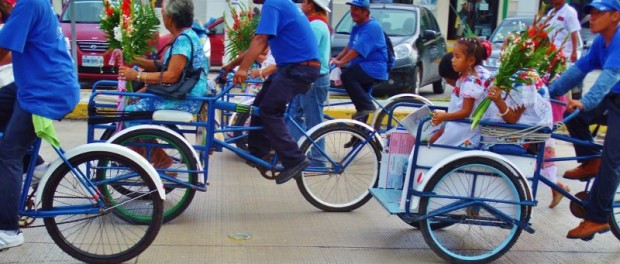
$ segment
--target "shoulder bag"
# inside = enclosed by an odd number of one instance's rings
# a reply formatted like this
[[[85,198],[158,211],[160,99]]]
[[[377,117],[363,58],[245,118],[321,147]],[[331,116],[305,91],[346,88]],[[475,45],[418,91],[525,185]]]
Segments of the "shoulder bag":
[[[171,99],[184,100],[189,92],[190,92],[199,80],[203,69],[202,67],[194,70],[191,63],[193,59],[194,47],[192,40],[187,34],[180,34],[177,38],[183,35],[189,39],[191,44],[191,54],[184,68],[181,76],[176,83],[168,84],[162,83],[161,80],[164,72],[168,68],[168,64],[170,60],[170,56],[167,64],[163,66],[160,75],[160,84],[151,84],[147,85],[147,92]],[[175,39],[169,50],[171,54],[174,45]]]

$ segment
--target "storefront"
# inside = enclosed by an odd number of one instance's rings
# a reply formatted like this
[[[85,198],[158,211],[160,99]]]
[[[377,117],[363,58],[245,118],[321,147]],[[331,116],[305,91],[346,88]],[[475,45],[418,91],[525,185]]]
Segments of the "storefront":
[[[503,0],[450,0],[450,8],[447,32],[447,39],[457,39],[466,35],[468,31],[473,33],[478,36],[489,37],[492,33],[498,23],[498,18],[501,18],[500,11],[500,2]]]

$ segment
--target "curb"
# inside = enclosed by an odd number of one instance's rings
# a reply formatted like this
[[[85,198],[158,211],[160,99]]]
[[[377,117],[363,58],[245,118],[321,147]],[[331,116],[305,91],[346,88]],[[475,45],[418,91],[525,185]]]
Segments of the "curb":
[[[329,107],[323,112],[335,119],[351,119],[352,115],[355,113],[355,109],[351,107]],[[88,102],[81,102],[74,108],[75,109],[64,118],[66,119],[70,119],[83,120],[87,119],[88,115]],[[408,113],[397,111],[395,115],[398,118],[404,118]],[[372,119],[372,113],[371,116]]]

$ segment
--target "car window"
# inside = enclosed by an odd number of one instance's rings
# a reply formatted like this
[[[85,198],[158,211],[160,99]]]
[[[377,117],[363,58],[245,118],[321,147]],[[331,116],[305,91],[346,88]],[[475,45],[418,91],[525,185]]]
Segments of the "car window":
[[[496,43],[503,43],[504,39],[510,34],[515,34],[526,29],[526,26],[532,24],[534,21],[511,20],[505,20],[495,31],[492,37],[491,42]]]
[[[440,32],[440,29],[438,24],[435,18],[432,14],[432,13],[428,11],[424,11],[428,14],[426,17],[428,21],[429,28],[427,28],[436,32]]]
[[[422,16],[420,20],[420,26],[421,32],[425,32],[423,31],[430,29],[429,26],[429,22],[427,18],[428,15],[427,14],[422,8],[421,10]]]
[[[102,1],[77,1],[74,3],[75,9],[75,23],[99,23],[103,7]],[[71,22],[71,9],[72,5],[68,5],[66,9],[61,18],[61,22]]]
[[[415,33],[417,26],[417,12],[412,10],[382,9],[371,9],[371,16],[379,22],[386,33],[391,36],[410,36]],[[338,24],[335,31],[341,34],[350,34],[352,28],[354,24],[348,11]]]

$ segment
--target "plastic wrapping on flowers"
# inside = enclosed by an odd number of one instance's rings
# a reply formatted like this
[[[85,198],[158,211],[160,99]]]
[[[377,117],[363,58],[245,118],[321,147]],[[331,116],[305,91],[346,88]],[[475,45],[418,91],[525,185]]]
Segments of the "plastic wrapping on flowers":
[[[532,26],[528,26],[526,31],[521,32],[515,35],[508,36],[500,56],[500,65],[495,76],[493,83],[505,91],[507,97],[511,92],[515,91],[514,87],[520,84],[531,84],[532,80],[527,72],[534,71],[538,76],[542,76],[543,82],[547,85],[566,69],[566,60],[562,52],[563,48],[555,46],[549,39],[549,32],[553,30],[549,25],[549,21],[550,17],[544,17],[545,6],[543,5],[535,18]],[[478,125],[491,103],[490,99],[485,98],[473,112],[471,116],[472,120],[471,128],[473,129]]]

